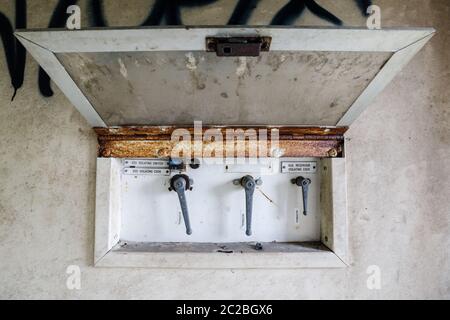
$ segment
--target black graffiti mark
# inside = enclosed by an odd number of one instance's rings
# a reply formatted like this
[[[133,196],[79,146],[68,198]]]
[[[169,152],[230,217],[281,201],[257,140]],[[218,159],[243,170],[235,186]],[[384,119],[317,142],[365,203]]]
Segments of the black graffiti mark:
[[[181,25],[183,24],[180,12],[181,7],[200,7],[204,6],[209,5],[217,1],[218,0],[168,0],[167,3],[166,12],[166,16],[165,21],[167,25]]]
[[[13,35],[14,29],[10,20],[0,11],[0,34],[2,39],[8,70],[11,80],[11,84],[14,89],[12,100],[23,84],[26,59],[26,50]],[[199,7],[211,4],[218,0],[156,0],[148,16],[140,26],[162,25],[163,21],[167,25],[183,25],[180,13],[180,7]],[[312,0],[292,0],[287,4],[272,19],[271,25],[288,25],[293,23],[303,12],[306,8],[319,17],[337,25],[343,25],[341,20]],[[245,25],[258,4],[260,0],[239,0],[228,22],[229,25]],[[77,4],[78,0],[60,0],[54,10],[48,28],[60,28],[65,26],[67,17],[66,12],[68,6]],[[89,2],[92,13],[91,26],[104,27],[108,25],[103,13],[103,0],[92,0]],[[15,29],[26,28],[27,0],[15,0],[16,9]],[[47,98],[53,96],[50,79],[44,70],[40,66],[38,82],[40,93]],[[368,16],[367,9],[372,4],[372,0],[355,0],[364,15]]]
[[[14,90],[11,101],[13,101],[19,88],[23,85],[26,60],[26,50],[18,40],[14,37],[13,32],[14,32],[13,27],[9,20],[4,14],[0,12],[0,31],[9,73],[11,80],[11,84]],[[22,29],[26,28],[26,0],[17,0],[15,6],[15,29]]]
[[[48,28],[61,28],[65,26],[67,18],[66,11],[68,7],[77,3],[77,0],[60,0],[57,5],[53,13]],[[50,97],[54,95],[51,85],[50,78],[46,72],[39,66],[39,72],[38,81],[40,93],[45,97]]]
[[[298,17],[298,16],[302,14],[305,8],[305,4],[304,1],[292,0],[281,9],[274,17],[271,22],[271,25],[287,25],[293,23]]]
[[[2,13],[0,13],[0,30],[6,58],[7,62],[7,65],[11,80],[11,84],[16,92],[17,88],[17,81],[15,76],[16,64],[15,43],[13,33],[13,28],[8,18]]]
[[[182,23],[181,15],[179,6],[177,5],[177,1],[175,0],[167,0],[166,3],[165,17],[165,21],[167,25],[181,25]]]
[[[199,7],[214,3],[219,0],[156,0],[152,7],[148,16],[139,26],[150,26],[161,25],[163,22],[167,25],[183,25],[180,10],[181,7]],[[103,4],[103,0],[91,0],[90,4],[92,13],[91,24],[96,27],[105,27],[109,25],[104,15]]]
[[[91,1],[90,2],[90,7],[92,14],[89,15],[90,19],[90,22],[91,26],[96,27],[106,27],[107,25],[105,18],[103,14],[103,1],[99,0],[93,0]]]
[[[154,5],[153,8],[150,13],[146,20],[142,23],[142,26],[152,26],[161,24],[161,22],[165,14],[166,8],[166,4],[164,0],[157,0]]]
[[[201,7],[215,2],[218,0],[156,0],[148,16],[140,26],[148,26],[161,25],[164,19],[165,25],[181,25],[183,24],[180,12],[180,7]],[[342,25],[343,23],[340,19],[319,5],[313,0],[291,0],[288,4],[283,7],[274,17],[271,22],[271,25],[291,25],[302,13],[306,7],[315,15],[336,25]],[[260,0],[239,0],[227,24],[230,25],[245,25],[256,7]],[[100,27],[106,27],[108,24],[103,13],[103,0],[90,0],[93,16],[91,20],[93,26]],[[372,0],[355,0],[364,15],[367,15],[367,8],[372,4]]]
[[[16,47],[15,69],[14,75],[15,79],[13,87],[14,89],[14,93],[11,100],[15,98],[18,89],[23,86],[25,70],[26,62],[26,50],[20,42],[15,38]],[[27,25],[27,5],[26,0],[16,0],[15,19],[16,29],[26,29]]]
[[[343,23],[340,19],[319,5],[313,0],[292,0],[287,4],[276,14],[271,22],[271,25],[288,25],[293,24],[298,17],[304,12],[305,8],[308,8],[315,15],[336,25],[342,25]]]
[[[356,0],[357,3],[359,7],[362,12],[363,15],[368,16],[369,16],[369,12],[368,14],[367,9],[372,5],[372,1],[370,0]]]
[[[253,11],[257,6],[260,0],[239,0],[239,1],[234,10],[233,13],[228,22],[228,25],[245,25],[250,18]]]

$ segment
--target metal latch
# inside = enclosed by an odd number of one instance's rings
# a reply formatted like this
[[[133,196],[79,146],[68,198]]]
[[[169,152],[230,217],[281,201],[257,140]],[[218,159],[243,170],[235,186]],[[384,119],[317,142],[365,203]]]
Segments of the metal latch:
[[[233,57],[246,56],[255,57],[259,56],[261,51],[266,52],[270,50],[270,48],[272,37],[265,37],[254,36],[250,37],[206,37],[206,52],[216,52],[217,56],[228,56]]]

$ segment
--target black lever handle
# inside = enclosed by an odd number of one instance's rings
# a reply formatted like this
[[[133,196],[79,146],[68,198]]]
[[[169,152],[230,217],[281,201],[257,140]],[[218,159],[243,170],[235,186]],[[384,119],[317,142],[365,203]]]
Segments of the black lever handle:
[[[308,195],[308,194],[310,183],[311,185],[311,180],[300,176],[296,178],[291,180],[292,183],[302,188],[303,204],[303,213],[306,217],[307,213]]]
[[[235,180],[234,183],[236,185],[240,185],[244,188],[246,197],[246,236],[252,236],[252,230],[251,226],[252,222],[253,198],[254,191],[257,185],[261,185],[263,180],[259,179],[255,180],[252,176],[247,175],[240,179]]]
[[[185,191],[192,190],[193,180],[186,175],[182,174],[179,174],[172,177],[170,181],[170,186],[169,191],[175,191],[178,195],[185,225],[186,229],[186,234],[191,235],[192,231],[190,224],[188,209],[186,198]]]

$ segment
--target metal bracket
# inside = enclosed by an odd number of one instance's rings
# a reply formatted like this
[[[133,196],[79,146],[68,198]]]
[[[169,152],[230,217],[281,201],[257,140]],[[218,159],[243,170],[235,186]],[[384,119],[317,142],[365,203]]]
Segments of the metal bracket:
[[[224,56],[235,57],[244,56],[255,57],[259,56],[261,51],[268,52],[270,48],[272,37],[267,37],[252,36],[250,37],[206,37],[206,52],[216,52],[217,56]]]

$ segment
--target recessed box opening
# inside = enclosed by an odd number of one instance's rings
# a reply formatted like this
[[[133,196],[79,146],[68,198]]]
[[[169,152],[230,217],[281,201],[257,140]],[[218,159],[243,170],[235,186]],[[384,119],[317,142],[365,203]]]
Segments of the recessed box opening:
[[[97,266],[121,266],[172,267],[192,261],[191,267],[200,268],[233,267],[254,268],[341,267],[345,265],[338,254],[346,254],[346,203],[345,158],[276,158],[264,159],[260,164],[239,163],[201,164],[197,170],[187,166],[182,172],[194,180],[193,191],[186,191],[193,234],[187,235],[176,192],[168,190],[170,177],[179,174],[179,170],[167,170],[162,159],[130,159],[98,158],[97,171],[97,220],[99,243],[104,243],[106,247],[96,246]],[[245,193],[242,187],[232,182],[248,174],[264,181],[254,193],[254,205],[251,237],[245,234]],[[307,215],[303,214],[303,190],[292,181],[300,176],[311,180],[308,194]],[[280,255],[280,260],[273,261],[274,257]],[[152,164],[161,167],[159,171]]]
[[[429,28],[406,28],[371,30],[364,28],[313,28],[268,26],[184,27],[157,27],[144,28],[22,31],[15,32],[18,39],[96,131],[99,142],[96,197],[95,266],[104,267],[192,268],[343,268],[348,260],[348,237],[344,133],[374,99],[430,39],[436,30]],[[273,140],[280,143],[265,155],[278,163],[256,169],[246,164],[209,166],[169,172],[163,167],[124,167],[124,163],[132,158],[151,159],[156,162],[168,157],[179,144],[173,140],[175,131],[184,131],[183,136],[202,136],[203,145],[183,140],[182,145],[204,154],[212,147],[234,157],[233,143],[223,145],[215,139],[236,126],[250,133],[262,129],[269,134],[257,137],[262,141]],[[258,184],[254,193],[251,229],[243,225],[246,221],[243,185]],[[308,216],[303,216],[302,191],[290,181],[300,174],[303,178],[298,184],[311,180],[308,196]],[[180,198],[188,201],[191,228],[184,224],[186,219],[180,215]],[[251,39],[257,37],[269,42],[262,46],[236,44],[236,39]],[[297,160],[317,161],[317,172],[302,171],[311,167],[295,166]],[[190,189],[191,179],[195,181],[192,189],[181,195],[179,185]],[[223,49],[212,51],[211,39]],[[172,191],[178,184],[178,194]]]

